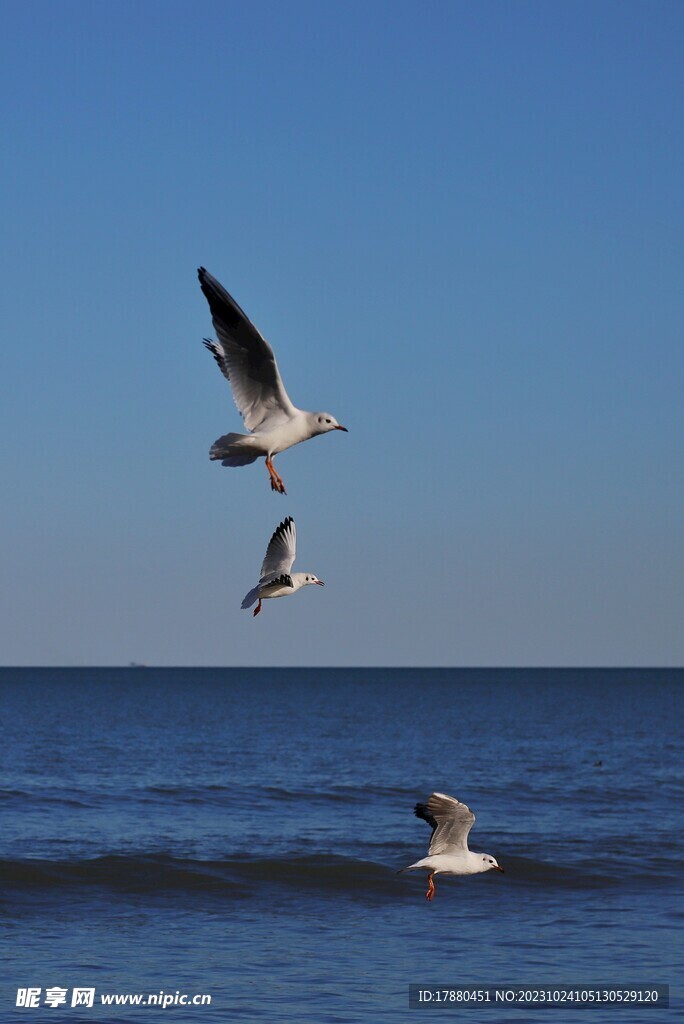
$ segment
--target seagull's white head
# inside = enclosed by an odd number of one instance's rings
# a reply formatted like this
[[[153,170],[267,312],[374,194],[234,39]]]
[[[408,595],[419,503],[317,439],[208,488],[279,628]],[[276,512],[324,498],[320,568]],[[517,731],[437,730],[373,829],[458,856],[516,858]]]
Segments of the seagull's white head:
[[[312,424],[315,434],[322,434],[334,430],[340,430],[348,433],[347,428],[339,424],[338,422],[331,414],[323,412],[311,413]]]
[[[495,869],[504,874],[504,869],[500,866],[495,858],[488,854],[482,853],[484,854],[479,854],[483,862],[482,871],[486,871]]]
[[[299,574],[303,576],[302,585],[306,585],[315,584],[319,585],[324,586],[324,582],[319,579],[311,573],[305,573],[303,574]]]

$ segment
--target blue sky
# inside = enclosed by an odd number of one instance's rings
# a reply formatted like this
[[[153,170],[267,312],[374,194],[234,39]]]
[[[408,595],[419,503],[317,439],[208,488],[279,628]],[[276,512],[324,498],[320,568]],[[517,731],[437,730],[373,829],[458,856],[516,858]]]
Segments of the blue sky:
[[[684,9],[679,2],[503,3],[148,2],[3,4],[0,73],[9,156],[0,169],[3,221],[1,316],[4,333],[0,429],[3,437],[0,623],[5,664],[204,664],[671,665],[684,663],[684,459],[682,314]],[[274,346],[286,386],[298,406],[330,410],[351,432],[317,438],[278,457],[288,496],[271,495],[264,466],[225,470],[207,459],[214,438],[242,426],[227,387],[200,341],[212,327],[195,275],[201,263],[223,282]],[[298,522],[298,568],[312,570],[328,584],[266,606],[256,621],[238,605],[254,584],[271,530],[289,513]]]

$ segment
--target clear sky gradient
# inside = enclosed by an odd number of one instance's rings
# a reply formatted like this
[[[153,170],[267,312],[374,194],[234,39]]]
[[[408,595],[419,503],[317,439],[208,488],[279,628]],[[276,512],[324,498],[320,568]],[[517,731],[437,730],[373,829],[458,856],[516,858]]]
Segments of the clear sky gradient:
[[[684,5],[680,2],[251,2],[37,2],[3,3],[0,62],[6,147],[0,170],[2,213],[2,495],[0,626],[4,664],[122,664],[671,665],[684,663],[683,195]],[[233,471],[208,461],[213,439],[242,425],[227,386],[200,340],[213,329],[195,274],[201,263],[223,282],[274,346],[285,383],[296,405],[331,411],[351,431],[315,439],[277,458],[289,495],[272,495],[263,463]],[[298,567],[327,581],[286,601],[268,602],[257,619],[239,609],[242,596],[254,585],[271,531],[289,513],[298,522]]]

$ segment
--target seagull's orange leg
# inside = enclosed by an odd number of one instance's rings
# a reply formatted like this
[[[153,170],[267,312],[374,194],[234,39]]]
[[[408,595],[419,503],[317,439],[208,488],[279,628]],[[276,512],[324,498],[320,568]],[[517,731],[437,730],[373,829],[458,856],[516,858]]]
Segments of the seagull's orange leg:
[[[434,871],[428,874],[428,889],[426,893],[426,898],[428,901],[432,901],[435,891],[435,886],[433,880]]]
[[[277,487],[273,467],[269,457],[267,455],[266,460],[266,467],[269,473],[271,485],[272,490],[277,490]]]
[[[254,616],[258,615],[261,610],[262,606],[262,600],[263,599],[259,598],[258,604],[253,613],[253,617]]]
[[[282,479],[275,469],[271,460],[267,455],[266,460],[266,464],[270,477],[272,490],[273,490],[279,493],[286,494],[285,488]]]
[[[284,483],[278,472],[277,472],[272,463],[272,468],[277,480],[278,488],[280,493],[286,494]]]

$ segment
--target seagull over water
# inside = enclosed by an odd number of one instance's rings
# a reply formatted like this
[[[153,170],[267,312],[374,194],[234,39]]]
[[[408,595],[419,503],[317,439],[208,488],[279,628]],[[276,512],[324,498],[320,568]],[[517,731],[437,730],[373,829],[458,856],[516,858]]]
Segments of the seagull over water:
[[[425,895],[428,901],[432,901],[435,891],[434,874],[468,875],[484,872],[495,869],[503,873],[503,869],[492,855],[470,851],[467,844],[468,835],[476,816],[467,806],[451,796],[434,792],[425,804],[416,803],[414,814],[425,821],[433,828],[427,856],[400,871],[426,870],[428,874],[428,889]]]
[[[285,494],[284,482],[272,464],[274,456],[300,442],[333,430],[347,431],[331,414],[324,412],[306,412],[295,407],[287,394],[280,375],[273,350],[235,301],[215,278],[202,267],[197,270],[201,288],[208,302],[218,340],[205,339],[204,343],[214,356],[221,371],[230,384],[235,402],[250,434],[229,433],[218,438],[210,448],[210,459],[221,460],[223,466],[246,466],[264,455],[273,491]]]
[[[291,573],[291,569],[296,553],[296,529],[293,517],[287,517],[275,530],[270,540],[262,566],[259,583],[243,599],[241,607],[246,610],[258,600],[258,604],[253,613],[255,617],[261,610],[263,599],[275,598],[288,596],[305,586],[313,584],[324,586],[323,582],[312,573],[299,572]]]

